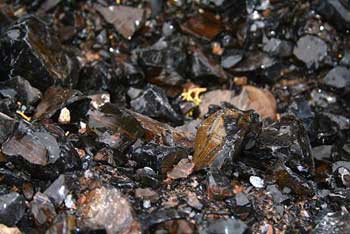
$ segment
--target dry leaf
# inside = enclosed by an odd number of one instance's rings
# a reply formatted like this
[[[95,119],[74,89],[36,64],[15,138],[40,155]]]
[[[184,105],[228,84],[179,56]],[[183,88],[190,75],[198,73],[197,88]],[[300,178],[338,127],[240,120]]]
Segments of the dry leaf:
[[[256,111],[262,118],[267,118],[269,117],[275,120],[276,116],[276,112],[277,106],[275,98],[269,90],[261,89],[248,85],[243,87],[242,92],[237,96],[233,98],[231,103],[241,110],[247,110],[252,109]]]
[[[207,113],[209,105],[219,105],[223,102],[231,103],[241,110],[247,110],[252,109],[256,111],[262,118],[269,118],[276,119],[276,110],[277,106],[275,98],[268,90],[262,89],[257,88],[252,86],[247,85],[243,87],[241,93],[235,97],[235,92],[231,90],[216,90],[205,93],[202,97],[202,101],[199,108],[200,108],[201,116],[205,115]]]

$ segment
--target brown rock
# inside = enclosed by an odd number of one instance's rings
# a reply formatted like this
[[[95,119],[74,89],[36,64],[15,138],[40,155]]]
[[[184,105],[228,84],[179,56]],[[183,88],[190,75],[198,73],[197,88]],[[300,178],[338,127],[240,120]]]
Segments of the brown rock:
[[[172,127],[167,124],[163,123],[148,117],[126,109],[125,111],[131,115],[137,120],[144,130],[146,136],[146,140],[150,141],[154,141],[154,142],[159,144],[170,145],[173,143],[178,146],[181,146],[185,148],[193,148],[193,143],[194,137],[191,133],[176,129]]]
[[[172,179],[187,178],[193,171],[194,167],[194,163],[192,162],[188,159],[181,159],[179,163],[169,172],[167,174],[168,178]]]
[[[223,26],[221,21],[215,17],[215,15],[209,12],[206,12],[202,14],[199,14],[188,19],[185,23],[181,25],[181,29],[185,32],[204,39],[211,40],[223,30]]]
[[[86,203],[80,209],[82,220],[82,226],[94,230],[104,228],[108,234],[128,234],[140,233],[140,224],[136,220],[133,214],[132,208],[127,199],[123,197],[119,190],[113,188],[111,189],[103,187],[92,190],[88,193]]]
[[[145,11],[142,9],[124,6],[115,6],[103,7],[96,5],[96,9],[104,18],[108,23],[112,24],[117,31],[126,39],[130,39],[139,28],[143,25],[145,18]]]
[[[189,206],[190,204],[190,206],[199,210],[202,209],[203,205],[198,199],[196,194],[193,192],[187,192],[187,202]]]
[[[150,200],[151,202],[155,202],[159,199],[159,195],[154,191],[149,188],[144,188],[146,189],[141,188],[137,188],[135,191],[135,197],[140,198],[144,200]]]

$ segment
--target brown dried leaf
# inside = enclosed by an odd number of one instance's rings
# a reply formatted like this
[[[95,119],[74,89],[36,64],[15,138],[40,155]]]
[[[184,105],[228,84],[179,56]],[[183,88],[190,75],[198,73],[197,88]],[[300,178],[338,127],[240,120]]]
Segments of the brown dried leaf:
[[[255,88],[257,87],[246,85],[248,86],[243,86],[242,92],[237,96],[233,98],[231,103],[241,110],[247,110],[252,109],[256,111],[262,118],[266,118],[271,117],[269,118],[276,119],[276,110],[277,106],[275,98],[272,93],[267,90],[263,89]]]
[[[235,92],[231,90],[215,90],[208,92],[201,96],[201,103],[199,107],[201,115],[202,116],[204,116],[208,111],[209,105],[221,105],[222,102],[226,102],[231,103],[231,102],[235,95]]]
[[[202,101],[199,108],[202,116],[207,113],[209,105],[219,105],[223,102],[227,102],[233,104],[238,108],[245,111],[246,110],[252,109],[256,112],[263,118],[269,118],[276,119],[276,110],[277,106],[275,98],[269,90],[261,89],[251,86],[247,85],[243,87],[241,93],[235,97],[235,92],[230,90],[215,90],[208,92],[202,96]]]

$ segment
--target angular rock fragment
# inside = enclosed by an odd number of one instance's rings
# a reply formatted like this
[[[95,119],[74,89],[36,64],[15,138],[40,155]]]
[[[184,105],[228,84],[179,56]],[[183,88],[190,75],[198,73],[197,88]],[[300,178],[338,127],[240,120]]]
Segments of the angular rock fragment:
[[[132,159],[136,161],[138,167],[149,167],[165,176],[168,171],[169,171],[182,159],[187,157],[188,153],[183,148],[179,147],[172,147],[159,145],[152,143],[147,144],[135,149],[132,153]]]
[[[5,114],[0,112],[0,145],[10,136],[15,128],[16,122],[16,120],[10,117]]]
[[[156,86],[152,85],[148,85],[141,95],[135,99],[131,100],[130,104],[133,110],[141,114],[154,118],[169,121],[177,124],[182,122],[182,118],[173,108],[170,104],[166,95],[164,91],[160,88]]]
[[[284,40],[282,40],[277,38],[273,38],[269,39],[265,38],[263,40],[264,43],[263,50],[272,56],[284,57],[288,57],[292,55],[293,51],[293,46],[291,42]]]
[[[41,99],[42,95],[42,93],[37,89],[31,86],[31,85],[28,81],[23,78],[19,76],[15,77],[10,80],[3,82],[2,83],[3,86],[13,89],[16,93],[16,99],[18,100],[22,103],[29,105],[34,104]]]
[[[96,134],[101,135],[108,130],[112,132],[117,133],[125,134],[130,141],[140,138],[144,137],[145,133],[144,129],[142,127],[134,117],[130,114],[114,105],[106,103],[101,109],[101,112],[97,111],[89,111],[88,115],[89,119],[88,125]]]
[[[185,158],[186,159],[181,159],[177,165],[175,165],[173,169],[167,173],[167,177],[171,179],[187,178],[193,171],[194,167],[194,163],[189,160]]]
[[[278,188],[276,185],[268,185],[266,188],[268,192],[272,197],[275,203],[281,203],[288,199],[288,196],[284,195]]]
[[[17,128],[16,136],[11,137],[7,142],[3,144],[2,149],[3,153],[9,156],[19,156],[21,157],[30,163],[33,164],[45,166],[50,162],[52,163],[56,161],[59,157],[60,150],[57,142],[55,138],[49,134],[44,132],[30,132],[31,129],[26,126],[21,122],[18,129]]]
[[[313,184],[304,177],[301,175],[293,171],[288,167],[284,165],[278,165],[280,166],[275,166],[274,171],[274,177],[277,183],[280,187],[280,188],[289,187],[296,194],[300,196],[312,196],[314,193],[314,188]]]
[[[196,15],[190,18],[184,23],[181,26],[182,31],[204,39],[211,40],[223,30],[223,27],[222,22],[209,12],[204,12],[206,13]]]
[[[292,115],[293,114],[298,118],[302,120],[306,129],[309,130],[315,115],[314,114],[308,102],[308,100],[306,100],[303,98],[296,98],[291,104],[289,107],[289,113],[290,111]]]
[[[291,188],[296,193],[300,195],[309,195],[313,194],[313,187],[307,180],[314,172],[314,161],[311,150],[310,141],[301,121],[292,116],[283,116],[279,122],[272,123],[270,126],[264,127],[259,135],[256,139],[252,148],[244,151],[245,156],[240,159],[249,165],[262,170],[272,171],[278,184],[282,187],[287,186]]]
[[[26,207],[25,202],[25,200],[22,195],[19,194],[15,192],[13,192],[0,196],[0,223],[9,226],[13,226],[17,224],[22,218],[25,212]]]
[[[321,39],[318,37],[310,35],[306,35],[306,36],[301,37],[298,41],[296,46],[293,51],[294,55],[300,60],[308,67],[306,68],[315,68],[317,69],[320,65],[321,61],[322,63],[326,57],[328,53],[328,47],[326,43]]]
[[[144,231],[158,224],[171,220],[175,220],[182,219],[186,218],[186,213],[177,210],[172,208],[160,208],[142,217],[141,218],[142,230]]]
[[[145,132],[145,137],[147,141],[154,141],[155,143],[162,144],[170,146],[179,146],[188,149],[193,149],[193,141],[194,137],[192,133],[176,129],[166,124],[159,122],[148,117],[129,110],[124,111],[128,113],[135,118],[140,125],[141,125]]]
[[[74,183],[74,176],[72,175],[66,174],[68,175],[61,175],[45,190],[44,194],[50,198],[54,203],[58,207],[64,200],[72,188]]]
[[[135,190],[135,197],[140,198],[144,200],[148,200],[152,202],[156,202],[159,198],[159,195],[154,191],[148,188],[142,189],[143,188],[139,188]]]
[[[211,169],[213,170],[210,170],[207,176],[207,190],[208,198],[211,199],[222,199],[233,196],[233,190],[231,185],[229,179],[225,176],[219,171],[215,169]]]
[[[127,199],[123,197],[121,193],[116,189],[110,189],[103,187],[92,190],[88,193],[87,198],[86,204],[80,207],[80,213],[82,218],[81,223],[81,227],[86,227],[92,230],[98,230],[102,228],[106,230],[107,234],[124,233],[140,233],[140,226],[138,222],[135,218],[133,214],[132,208],[129,203]]]
[[[312,148],[312,155],[313,155],[315,159],[320,160],[326,160],[330,161],[331,157],[332,147],[334,146],[330,145],[322,145]]]
[[[257,115],[250,111],[244,112],[237,109],[226,108],[212,114],[202,122],[201,127],[198,129],[195,141],[195,152],[193,157],[193,161],[195,165],[195,170],[199,170],[206,167],[211,167],[221,169],[225,164],[230,163],[239,155],[243,141],[244,141],[247,134],[253,129],[258,132],[259,126]]]
[[[288,164],[293,170],[301,172],[306,171],[311,174],[314,169],[314,163],[308,136],[301,121],[292,116],[283,116],[280,121],[272,123],[271,125],[263,128],[256,140],[254,147],[244,152],[250,157],[243,157],[242,160],[250,161],[252,156],[256,162],[252,162],[257,168],[266,169],[271,168],[279,159],[283,159],[284,163]]]
[[[327,73],[327,74],[324,79],[324,84],[333,88],[340,89],[346,88],[350,89],[350,69],[341,66],[337,66]]]
[[[16,171],[5,168],[0,168],[0,175],[2,179],[1,182],[9,186],[14,186],[12,185],[19,186],[24,186],[22,185],[30,180],[30,176],[26,173],[21,171]],[[0,156],[4,156],[2,155],[0,154]]]
[[[219,80],[219,81],[223,81],[227,79],[229,77],[228,76],[223,68],[212,59],[204,53],[201,49],[197,48],[193,48],[195,49],[192,49],[192,61],[191,72],[194,78],[198,79],[209,78],[215,78]]]
[[[111,91],[111,83],[114,78],[115,80],[115,74],[107,63],[100,61],[95,61],[90,64],[86,65],[82,70],[80,74],[79,83],[78,82],[77,88],[83,92],[91,92],[91,90],[106,91]]]
[[[121,80],[124,81],[131,86],[143,84],[145,77],[145,75],[141,67],[135,62],[130,59],[130,57],[129,57],[121,55],[115,57],[115,61],[117,62],[117,67],[115,71],[118,77],[121,77]]]
[[[46,13],[46,12],[51,10],[52,9],[62,1],[60,0],[45,0],[47,1],[43,1],[45,2],[41,4],[39,9],[38,10],[39,15],[41,13]]]
[[[221,65],[224,69],[228,69],[233,67],[240,62],[243,58],[243,56],[242,51],[236,50],[225,50],[221,58]]]
[[[37,192],[33,198],[33,200],[31,203],[31,213],[33,216],[36,223],[40,225],[48,224],[52,222],[56,216],[57,214],[54,206],[51,202],[49,198],[49,197],[42,193],[38,192]]]
[[[264,180],[257,176],[251,176],[249,179],[250,183],[256,188],[264,188],[265,184],[264,186]]]
[[[197,230],[194,224],[184,219],[181,219],[177,220],[171,220],[163,222],[157,225],[151,229],[152,233],[153,231],[156,233],[169,233],[174,232],[178,233],[191,234],[195,234]]]
[[[146,167],[138,169],[136,171],[135,179],[140,182],[140,184],[144,187],[151,187],[155,189],[156,188],[160,186],[160,182],[157,175],[152,168]]]
[[[145,10],[126,6],[115,6],[103,7],[99,5],[95,5],[95,9],[101,14],[108,23],[112,24],[117,31],[126,39],[130,40],[136,31],[141,28],[144,23],[146,14]]]
[[[243,60],[236,65],[234,66],[233,70],[237,72],[253,72],[257,70],[264,70],[269,68],[273,66],[277,61],[266,53],[259,51],[252,51],[247,53],[246,53]]]
[[[13,136],[8,139],[2,146],[2,152],[6,155],[7,159],[19,167],[28,171],[32,176],[46,179],[55,178],[59,175],[60,172],[74,170],[80,168],[80,159],[76,152],[73,148],[72,145],[67,142],[62,141],[51,134],[42,127],[38,127],[37,125],[32,125],[21,122],[18,127]]]
[[[65,107],[69,109],[72,114],[72,121],[76,121],[85,115],[88,110],[90,100],[84,96],[78,91],[70,89],[66,89],[58,87],[49,87],[46,91],[41,101],[38,105],[35,111],[34,118],[35,119],[51,118],[59,110]]]
[[[140,49],[137,49],[133,51],[137,58],[141,66],[145,68],[146,72],[146,77],[148,81],[155,84],[164,85],[179,85],[183,83],[185,78],[188,64],[188,59],[186,47],[186,41],[177,35],[171,37],[162,37],[154,44],[152,46]]]
[[[77,60],[68,52],[63,48],[58,39],[50,30],[46,24],[37,18],[30,16],[19,21],[6,30],[0,40],[0,53],[2,60],[2,65],[0,69],[0,74],[2,74],[2,79],[10,79],[16,76],[20,76],[29,81],[33,87],[37,88],[43,91],[51,85],[63,85],[68,87],[72,87],[77,83],[79,66]]]
[[[236,205],[239,206],[246,206],[250,204],[250,202],[246,194],[242,192],[238,193],[235,196]]]

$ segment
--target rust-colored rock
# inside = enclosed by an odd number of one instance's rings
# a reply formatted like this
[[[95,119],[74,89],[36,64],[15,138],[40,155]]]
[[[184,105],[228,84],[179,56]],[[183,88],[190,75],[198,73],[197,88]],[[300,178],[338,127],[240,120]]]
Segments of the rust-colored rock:
[[[138,222],[135,218],[133,214],[132,208],[127,199],[123,197],[121,193],[117,189],[111,188],[113,189],[102,187],[93,190],[88,193],[86,203],[80,209],[81,216],[82,218],[81,222],[81,226],[89,228],[93,230],[104,228],[108,234],[133,234],[140,233],[140,226]]]

